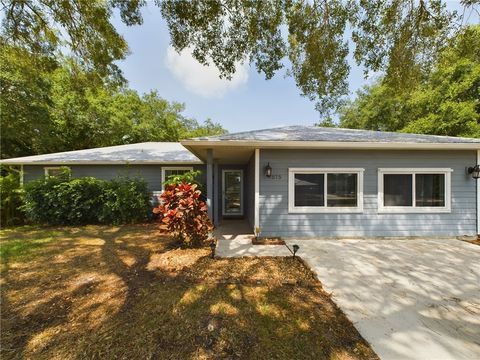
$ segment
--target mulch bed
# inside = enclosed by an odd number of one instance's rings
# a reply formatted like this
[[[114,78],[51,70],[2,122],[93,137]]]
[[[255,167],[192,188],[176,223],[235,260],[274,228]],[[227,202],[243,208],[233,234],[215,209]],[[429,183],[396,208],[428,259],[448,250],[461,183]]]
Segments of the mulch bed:
[[[255,245],[285,245],[285,243],[283,239],[277,237],[275,238],[258,238],[254,237],[252,240],[252,244]]]
[[[476,245],[480,245],[480,239],[476,238],[478,239],[472,240],[463,240],[463,241]]]

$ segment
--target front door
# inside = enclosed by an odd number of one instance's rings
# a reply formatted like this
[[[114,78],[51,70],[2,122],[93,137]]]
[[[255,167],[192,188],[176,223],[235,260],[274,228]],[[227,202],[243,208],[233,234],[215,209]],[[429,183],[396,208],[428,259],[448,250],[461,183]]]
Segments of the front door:
[[[222,170],[222,186],[223,208],[222,214],[225,216],[239,216],[243,215],[243,170]]]

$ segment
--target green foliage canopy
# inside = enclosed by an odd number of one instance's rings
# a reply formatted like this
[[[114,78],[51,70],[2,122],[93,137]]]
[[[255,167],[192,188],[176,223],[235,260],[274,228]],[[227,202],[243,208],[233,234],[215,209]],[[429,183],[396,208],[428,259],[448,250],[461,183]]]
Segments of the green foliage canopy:
[[[248,1],[226,0],[155,0],[168,27],[172,45],[179,51],[190,47],[196,59],[203,64],[212,64],[218,68],[223,76],[228,78],[234,73],[237,62],[250,62],[268,79],[290,62],[287,73],[293,76],[301,94],[317,102],[317,109],[323,114],[337,108],[348,91],[347,81],[350,68],[346,60],[350,55],[368,72],[383,71],[392,85],[407,88],[427,72],[439,51],[445,47],[447,36],[457,29],[462,22],[462,13],[447,10],[443,0],[418,1],[406,0],[277,0]],[[128,52],[127,43],[110,22],[111,15],[118,12],[125,25],[138,25],[142,23],[141,8],[146,4],[144,0],[115,0],[101,1],[79,0],[0,0],[4,12],[2,38],[5,43],[26,49],[33,54],[44,54],[55,58],[60,54],[73,56],[84,69],[115,81],[124,80],[114,61],[123,59]],[[478,4],[477,0],[461,0],[468,13]],[[353,44],[348,44],[347,38],[351,38]]]
[[[213,63],[225,77],[231,76],[235,69],[236,62],[247,62],[255,64],[257,71],[270,78],[289,61],[291,65],[286,73],[292,75],[302,95],[317,101],[317,109],[324,115],[336,109],[348,91],[347,81],[350,69],[347,60],[352,54],[357,64],[363,66],[366,72],[385,71],[387,79],[398,87],[407,87],[424,74],[440,49],[444,48],[446,37],[455,30],[455,26],[461,21],[462,15],[447,9],[443,0],[420,1],[400,0],[274,0],[252,1],[220,0],[206,1],[156,0],[169,27],[172,44],[178,51],[191,47],[194,58],[204,64]],[[475,2],[463,0],[464,7],[473,7]],[[349,45],[348,37],[353,41]]]
[[[84,70],[74,59],[70,58],[61,62],[44,56],[34,56],[22,49],[3,44],[1,48],[0,79],[0,87],[2,95],[0,99],[0,121],[2,137],[1,154],[3,158],[72,150],[149,141],[175,141],[188,137],[220,134],[226,132],[220,125],[209,120],[202,123],[183,115],[185,104],[166,101],[160,97],[156,91],[141,95],[135,91],[101,79]]]
[[[455,136],[480,137],[480,25],[465,28],[449,41],[449,45],[439,56],[430,74],[424,81],[420,81],[408,92],[400,91],[384,78],[373,85],[366,87],[357,93],[357,98],[342,108],[340,114],[340,127],[390,131],[400,131],[405,132]]]

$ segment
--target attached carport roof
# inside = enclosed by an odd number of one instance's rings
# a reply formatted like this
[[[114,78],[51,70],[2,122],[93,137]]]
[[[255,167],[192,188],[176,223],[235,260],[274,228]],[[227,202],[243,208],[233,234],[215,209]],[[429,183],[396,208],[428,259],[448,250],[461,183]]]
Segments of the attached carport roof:
[[[98,148],[73,151],[6,159],[0,161],[1,164],[10,165],[40,165],[57,164],[61,165],[88,164],[185,164],[202,164],[200,160],[178,142],[147,142]]]
[[[181,141],[181,144],[193,152],[201,159],[206,160],[206,150],[210,148],[214,149],[214,153],[226,155],[230,153],[234,156],[240,156],[242,151],[251,154],[252,149],[259,148],[285,148],[352,149],[433,150],[480,150],[480,139],[429,135],[349,129],[337,128],[329,128],[313,126],[288,126],[283,127],[243,132],[207,137],[200,137]]]

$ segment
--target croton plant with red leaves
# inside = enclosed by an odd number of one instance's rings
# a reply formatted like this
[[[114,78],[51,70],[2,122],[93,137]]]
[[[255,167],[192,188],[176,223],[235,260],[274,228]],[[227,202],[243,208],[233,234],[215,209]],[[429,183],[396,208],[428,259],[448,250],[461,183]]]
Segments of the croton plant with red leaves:
[[[161,201],[159,206],[153,209],[153,212],[160,215],[161,229],[169,232],[186,246],[198,246],[208,239],[208,235],[213,229],[213,225],[207,213],[207,204],[202,200],[200,191],[197,184],[182,181],[178,183],[167,183],[161,197]]]

